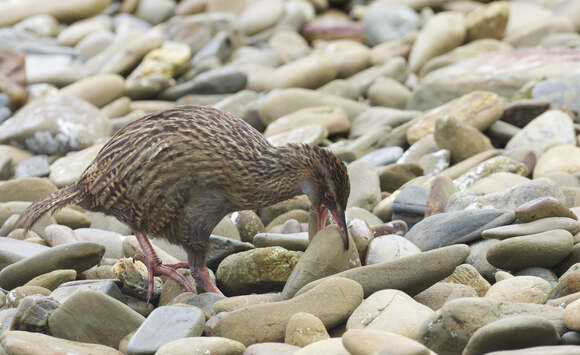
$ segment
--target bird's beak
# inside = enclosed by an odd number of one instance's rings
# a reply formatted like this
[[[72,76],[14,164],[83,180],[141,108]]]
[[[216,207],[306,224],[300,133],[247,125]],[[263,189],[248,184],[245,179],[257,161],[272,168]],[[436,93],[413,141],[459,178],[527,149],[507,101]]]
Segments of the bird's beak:
[[[349,241],[348,230],[346,226],[346,220],[344,211],[338,211],[336,212],[332,212],[333,217],[338,226],[344,245],[344,249],[347,250],[349,249]]]

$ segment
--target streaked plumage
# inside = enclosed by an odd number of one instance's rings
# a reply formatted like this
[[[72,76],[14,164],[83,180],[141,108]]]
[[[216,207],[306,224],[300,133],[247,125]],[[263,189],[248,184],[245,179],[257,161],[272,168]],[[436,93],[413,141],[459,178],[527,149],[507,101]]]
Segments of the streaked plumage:
[[[303,193],[308,193],[315,209],[324,205],[334,212],[343,214],[350,189],[345,165],[330,152],[318,147],[295,144],[276,148],[268,143],[262,135],[242,120],[231,115],[209,107],[184,106],[143,117],[121,129],[109,140],[77,182],[58,191],[31,205],[14,226],[29,228],[43,213],[71,202],[91,210],[113,215],[136,230],[149,236],[161,237],[182,246],[188,251],[190,267],[204,266],[209,235],[215,226],[224,216],[233,211],[263,207]]]

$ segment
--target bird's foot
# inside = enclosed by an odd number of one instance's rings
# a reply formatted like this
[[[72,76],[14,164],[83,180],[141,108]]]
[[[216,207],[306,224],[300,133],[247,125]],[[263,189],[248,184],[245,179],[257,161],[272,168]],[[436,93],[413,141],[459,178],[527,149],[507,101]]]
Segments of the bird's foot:
[[[188,292],[195,292],[195,288],[191,284],[183,275],[179,273],[176,269],[181,268],[187,268],[190,266],[186,263],[170,264],[162,264],[161,259],[158,257],[146,236],[141,233],[136,233],[136,236],[142,249],[145,254],[136,256],[135,259],[144,263],[148,270],[147,291],[147,303],[149,303],[153,294],[154,276],[164,275],[174,280],[184,287]]]
[[[204,267],[192,267],[191,270],[192,275],[196,282],[199,288],[206,292],[212,292],[220,295],[224,295],[223,294],[212,280],[209,273],[208,269],[205,265]]]

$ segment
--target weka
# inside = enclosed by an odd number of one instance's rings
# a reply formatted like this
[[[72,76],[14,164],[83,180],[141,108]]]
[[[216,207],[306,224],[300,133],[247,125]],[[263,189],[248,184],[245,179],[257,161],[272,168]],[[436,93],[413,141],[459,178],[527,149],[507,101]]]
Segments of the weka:
[[[205,262],[211,231],[224,216],[234,211],[264,207],[303,193],[308,196],[317,215],[318,229],[324,226],[329,209],[341,231],[345,249],[349,246],[344,214],[350,190],[346,166],[332,153],[316,146],[297,144],[274,147],[259,132],[242,120],[219,110],[207,107],[183,106],[143,117],[120,129],[105,145],[77,182],[63,188],[30,205],[10,228],[29,228],[45,213],[70,204],[77,204],[89,210],[102,212],[115,216],[133,229],[144,253],[141,259],[148,267],[148,301],[151,295],[154,275],[164,274],[178,281],[189,291],[195,291],[190,283],[174,269],[188,266],[199,287],[206,291],[221,293],[211,280]],[[184,248],[188,255],[188,264],[162,265],[145,235],[163,238]]]

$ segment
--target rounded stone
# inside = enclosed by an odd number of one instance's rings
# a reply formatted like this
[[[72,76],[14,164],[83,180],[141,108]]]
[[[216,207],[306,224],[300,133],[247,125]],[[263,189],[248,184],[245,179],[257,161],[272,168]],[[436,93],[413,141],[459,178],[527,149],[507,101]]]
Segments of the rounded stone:
[[[519,270],[531,266],[538,266],[550,268],[564,259],[573,250],[573,236],[568,231],[562,230],[553,230],[548,232],[509,238],[494,245],[488,250],[487,259],[491,264],[499,268],[504,268],[508,270]]]
[[[7,354],[80,354],[103,355],[122,355],[121,351],[116,351],[116,347],[110,347],[98,344],[92,344],[68,340],[39,333],[24,331],[7,331],[0,338],[0,345]]]
[[[442,307],[445,303],[454,299],[468,297],[477,297],[478,295],[474,288],[470,286],[462,284],[441,281],[437,283],[415,296],[414,299],[418,302],[434,310],[437,310]]]
[[[100,75],[96,75],[80,80],[61,89],[61,93],[78,97],[98,107],[102,107],[120,97],[125,89],[125,81],[122,76],[115,74],[102,74]]]
[[[221,337],[188,337],[182,339],[176,340],[162,346],[155,354],[158,355],[185,355],[196,354],[229,355],[242,355],[245,350],[245,346],[237,341]]]
[[[348,331],[343,335],[342,339],[344,347],[348,350],[351,355],[384,354],[379,350],[387,349],[388,355],[428,355],[432,353],[430,350],[418,342],[401,335],[391,332],[372,329],[354,329]]]
[[[312,343],[330,338],[324,325],[320,319],[310,313],[300,312],[295,314],[290,318],[286,327],[285,337],[284,341],[286,344],[295,345],[300,347],[304,347]]]
[[[342,323],[363,300],[363,289],[357,282],[339,277],[334,277],[322,282],[316,287],[300,295],[285,301],[247,306],[227,314],[213,327],[205,331],[212,336],[222,336],[239,341],[246,345],[264,342],[279,342],[283,340],[286,327],[289,319],[297,312],[311,313],[322,321],[326,328],[332,328]]]
[[[307,346],[297,351],[292,355],[314,355],[323,354],[346,355],[350,355],[343,345],[341,338],[331,338],[314,343]]]
[[[467,355],[472,355],[488,353],[497,350],[501,350],[518,349],[546,345],[555,345],[559,343],[560,337],[552,322],[541,317],[535,316],[516,316],[495,321],[484,326],[475,331],[464,349],[462,354]]]
[[[259,248],[234,254],[227,257],[220,263],[216,275],[217,280],[225,293],[230,295],[243,294],[253,292],[280,291],[288,279],[299,260],[302,252],[290,251],[280,247],[269,247],[267,248]]]
[[[549,295],[552,288],[548,282],[538,277],[530,276],[516,276],[495,283],[490,287],[485,295],[486,298],[490,298],[502,302],[519,302],[543,304],[547,301]]]
[[[564,311],[563,318],[564,322],[569,329],[577,331],[580,330],[580,300],[577,300],[567,305]]]
[[[452,158],[455,162],[459,162],[477,154],[494,148],[489,138],[477,129],[452,116],[447,116],[436,119],[434,137],[439,147],[450,151]]]
[[[419,254],[421,250],[406,238],[390,234],[392,235],[385,235],[373,238],[368,247],[365,265],[370,265],[390,261],[412,255]]]
[[[543,154],[539,158],[534,170],[533,176],[536,178],[550,173],[559,172],[574,173],[580,171],[580,148],[570,144],[563,145],[560,145],[550,148]]]
[[[367,95],[373,106],[381,106],[399,109],[405,109],[409,100],[413,93],[405,86],[399,82],[391,78],[385,77],[378,77],[369,88],[367,92]]]

